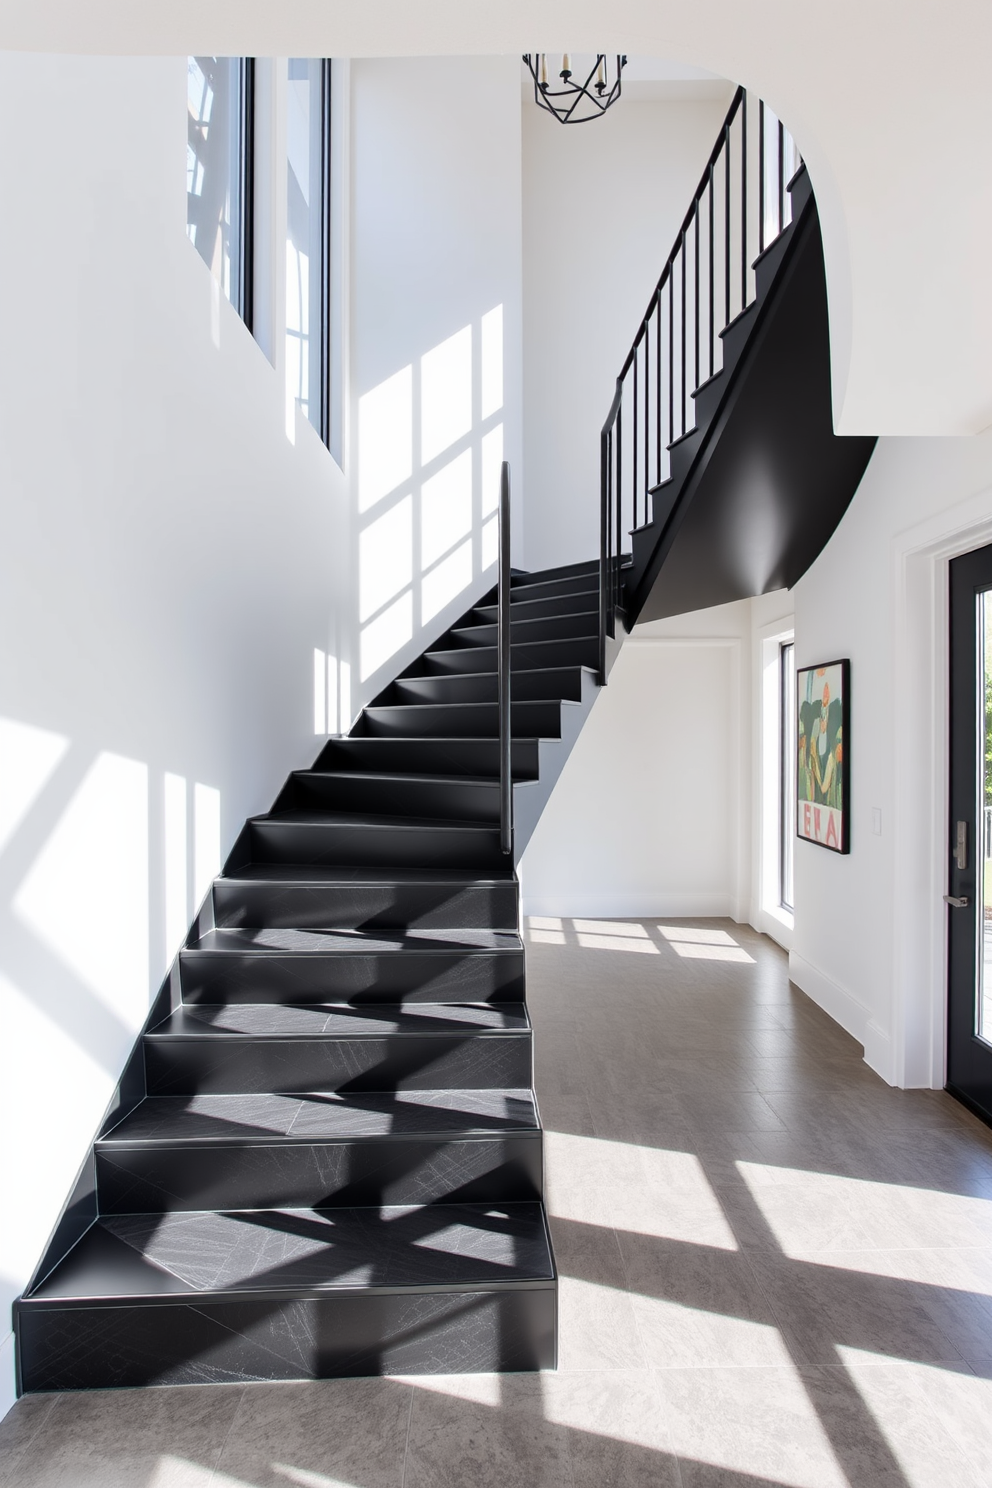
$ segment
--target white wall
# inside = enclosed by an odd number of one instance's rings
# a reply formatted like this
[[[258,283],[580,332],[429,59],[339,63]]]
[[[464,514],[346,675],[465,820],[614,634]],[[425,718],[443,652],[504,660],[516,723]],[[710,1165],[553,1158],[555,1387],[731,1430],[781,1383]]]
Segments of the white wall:
[[[549,800],[520,864],[525,914],[539,915],[746,916],[749,895],[750,809],[750,601],[744,601],[636,627],[623,648]]]
[[[422,649],[424,626],[431,635],[464,610],[496,559],[495,518],[500,460],[507,457],[512,466],[517,549],[522,535],[520,98],[517,64],[510,58],[354,62],[351,66],[353,215],[351,240],[353,439],[357,451],[358,519],[353,559],[359,575],[360,671],[367,695]]]
[[[796,843],[796,910],[792,968],[793,978],[865,1044],[868,1062],[894,1084],[940,1086],[944,1080],[945,912],[940,895],[946,890],[947,562],[952,555],[992,541],[992,434],[963,440],[881,440],[855,499],[826,550],[795,589],[797,664],[845,656],[851,657],[851,853],[843,858],[801,842]],[[881,810],[881,835],[872,833],[872,810]]]
[[[524,361],[524,447],[528,489],[535,493],[525,519],[527,567],[536,568],[586,560],[599,553],[599,435],[614,394],[616,378],[695,190],[732,95],[730,84],[672,85],[678,100],[635,101],[627,95],[589,129],[563,127],[527,99],[523,107]]]

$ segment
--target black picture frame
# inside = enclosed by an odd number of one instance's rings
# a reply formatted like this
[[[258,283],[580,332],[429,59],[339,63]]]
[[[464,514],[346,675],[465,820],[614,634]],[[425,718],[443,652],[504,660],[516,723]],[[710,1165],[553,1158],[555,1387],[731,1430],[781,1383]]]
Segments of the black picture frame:
[[[844,658],[797,668],[796,705],[796,838],[842,855],[850,853],[850,659]]]

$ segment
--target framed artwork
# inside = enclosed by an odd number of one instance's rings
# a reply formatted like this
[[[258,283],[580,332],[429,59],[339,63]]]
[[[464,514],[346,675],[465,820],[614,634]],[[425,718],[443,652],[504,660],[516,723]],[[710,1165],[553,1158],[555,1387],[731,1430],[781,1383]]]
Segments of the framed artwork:
[[[849,729],[850,661],[844,659],[798,669],[796,699],[797,775],[797,834],[799,838],[842,854],[850,851],[849,807],[850,793]]]

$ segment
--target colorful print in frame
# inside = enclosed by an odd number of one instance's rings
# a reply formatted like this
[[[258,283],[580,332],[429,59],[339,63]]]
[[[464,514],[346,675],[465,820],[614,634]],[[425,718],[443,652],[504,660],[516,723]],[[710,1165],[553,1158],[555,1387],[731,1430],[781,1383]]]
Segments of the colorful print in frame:
[[[845,659],[797,669],[797,836],[838,853],[849,853],[849,686],[850,662]]]

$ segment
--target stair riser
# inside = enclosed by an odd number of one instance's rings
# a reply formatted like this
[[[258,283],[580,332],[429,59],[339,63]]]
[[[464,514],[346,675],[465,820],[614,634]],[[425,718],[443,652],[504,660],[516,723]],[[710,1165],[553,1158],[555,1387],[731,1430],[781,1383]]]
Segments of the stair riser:
[[[511,653],[512,676],[515,687],[523,671],[598,666],[598,638],[559,640],[513,645]],[[497,647],[472,645],[426,653],[423,659],[424,672],[429,675],[449,675],[453,673],[495,673],[497,666]]]
[[[488,781],[473,781],[468,779],[436,780],[381,776],[322,775],[318,771],[292,777],[276,803],[276,810],[333,811],[351,811],[460,821],[500,823],[500,790],[498,777]]]
[[[279,1004],[345,1002],[366,1004],[399,1003],[407,1000],[444,1003],[524,1001],[524,964],[522,951],[465,951],[447,954],[413,952],[335,954],[185,950],[179,957],[183,1000],[194,1003],[274,1003]]]
[[[526,591],[517,590],[512,596],[511,611],[511,624],[520,621],[573,613],[578,610],[587,610],[596,607],[599,602],[598,589],[588,584],[584,589],[557,595],[525,597]],[[472,612],[473,618],[488,623],[495,623],[498,615],[498,604],[479,604]]]
[[[506,871],[509,859],[500,850],[497,828],[371,827],[367,824],[295,823],[266,819],[251,823],[250,836],[253,863],[310,864],[336,866],[439,869],[462,868],[484,871]]]
[[[527,1031],[514,1034],[432,1037],[265,1039],[260,1037],[223,1039],[146,1038],[144,1048],[148,1095],[164,1096],[206,1094],[330,1091],[343,1092],[443,1089],[491,1089],[526,1088],[532,1084],[531,1036]]]
[[[459,1202],[504,1203],[541,1199],[543,1188],[542,1142],[539,1132],[512,1135],[467,1137],[444,1140],[382,1138],[320,1143],[244,1143],[236,1146],[202,1143],[120,1148],[112,1151],[98,1145],[96,1159],[100,1212],[106,1214],[192,1211],[427,1204],[448,1199]]]
[[[449,1291],[285,1300],[177,1303],[47,1308],[21,1303],[18,1314],[18,1338],[23,1390],[38,1391],[292,1380],[447,1372],[483,1373],[531,1371],[556,1367],[556,1295],[553,1285],[508,1291]]]
[[[513,603],[533,601],[554,596],[574,596],[597,588],[599,581],[599,569],[597,564],[595,570],[576,576],[564,576],[532,582],[514,583],[510,589]],[[482,603],[490,602],[484,596]]]
[[[393,686],[393,699],[397,704],[450,703],[496,703],[498,696],[498,679],[495,670],[484,674],[456,674],[400,679]],[[558,699],[578,701],[581,697],[581,671],[577,666],[569,668],[522,672],[511,677],[511,694],[519,701]]]
[[[407,706],[386,706],[367,709],[364,715],[365,726],[371,734],[379,735],[429,737],[433,735],[444,738],[459,737],[498,738],[498,709],[495,703]],[[561,722],[560,706],[557,702],[513,702],[511,709],[511,730],[514,735],[530,738],[560,738]]]
[[[533,642],[556,639],[572,639],[597,635],[598,631],[598,614],[572,614],[539,620],[513,621],[511,634],[514,641]],[[452,631],[452,639],[470,644],[494,645],[496,641],[496,624],[485,624],[461,626]]]
[[[219,927],[325,929],[491,928],[515,931],[518,925],[517,885],[511,882],[462,887],[439,884],[292,884],[217,880],[213,890],[215,920]]]
[[[441,741],[414,739],[387,739],[356,736],[352,738],[332,741],[322,751],[315,765],[314,770],[344,771],[348,770],[455,775],[498,776],[500,764],[498,740],[467,740]],[[537,740],[516,740],[512,750],[512,766],[514,779],[536,779],[540,768]]]

